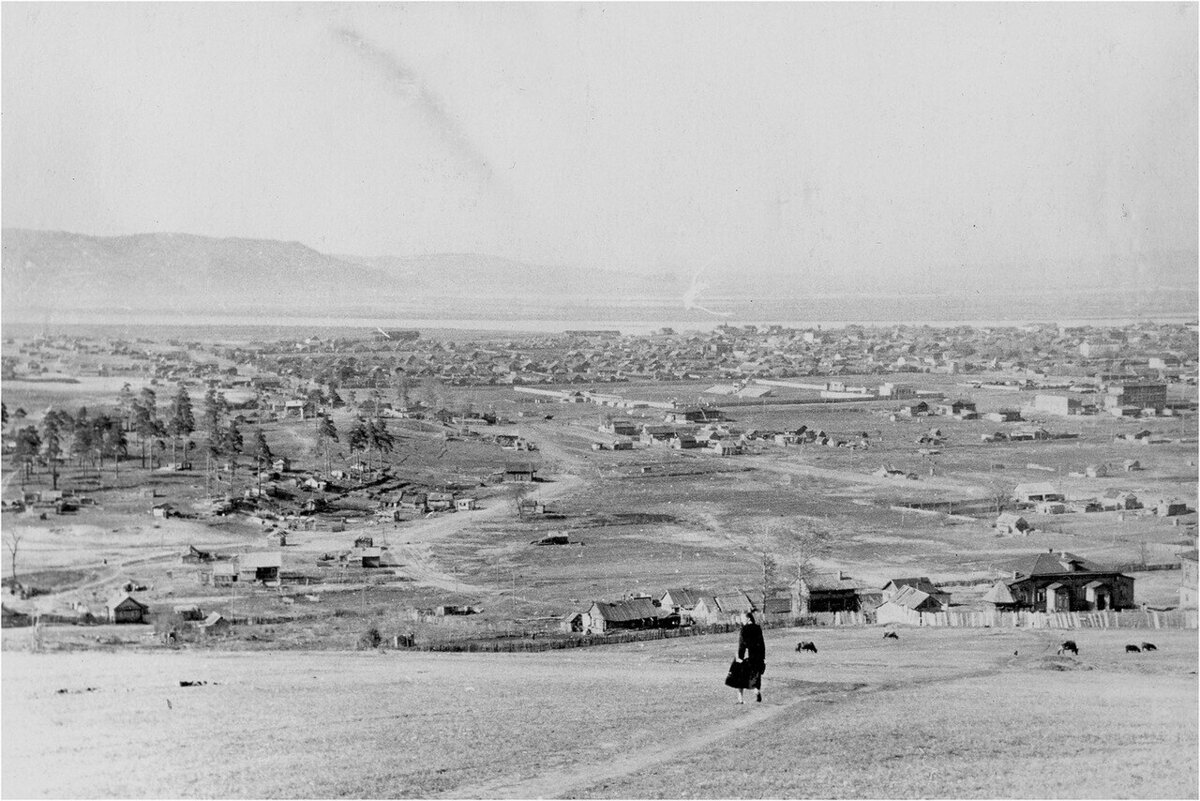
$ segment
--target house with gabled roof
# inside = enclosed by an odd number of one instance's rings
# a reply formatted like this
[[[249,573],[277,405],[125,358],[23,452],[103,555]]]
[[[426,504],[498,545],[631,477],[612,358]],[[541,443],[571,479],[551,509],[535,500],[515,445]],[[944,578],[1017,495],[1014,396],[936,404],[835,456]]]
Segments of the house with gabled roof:
[[[1026,519],[1016,512],[1002,512],[997,518],[994,524],[995,528],[1001,533],[1008,534],[1023,534],[1028,532],[1032,528]]]
[[[862,591],[870,589],[864,582],[853,579],[841,571],[829,573],[818,573],[802,577],[793,582],[790,588],[793,598],[793,608],[798,615],[826,612],[861,611],[862,606],[861,597]]]
[[[949,604],[950,594],[939,588],[927,577],[913,577],[909,578],[899,578],[890,580],[882,589],[884,602],[895,601],[907,587],[920,591],[931,598],[938,604],[945,606]]]
[[[704,595],[701,591],[687,588],[667,589],[658,600],[658,607],[666,612],[680,615],[681,620],[692,620],[697,605]]]
[[[1004,581],[996,581],[983,598],[984,602],[994,605],[997,611],[1015,611],[1019,606],[1017,599]]]
[[[1012,600],[1003,599],[994,586],[994,603],[1014,606],[1018,609],[1046,612],[1056,612],[1117,610],[1134,607],[1134,578],[1071,553],[1051,550],[1029,555],[1016,560],[1010,564],[1012,578],[1003,581]]]
[[[121,593],[110,598],[106,604],[108,621],[115,624],[142,623],[146,622],[145,617],[149,610],[149,606],[139,601],[127,593]]]
[[[1104,492],[1100,499],[1101,508],[1105,510],[1128,510],[1139,509],[1142,505],[1139,501],[1135,493],[1114,488]]]
[[[1014,488],[1013,495],[1017,502],[1026,503],[1033,503],[1047,501],[1065,501],[1065,496],[1059,489],[1049,482],[1019,484]]]
[[[910,584],[902,587],[881,604],[875,611],[877,623],[906,622],[911,619],[913,613],[934,613],[947,611],[949,595],[942,593],[937,597]]]
[[[588,611],[586,629],[590,633],[603,633],[614,630],[652,628],[663,626],[668,616],[648,598],[635,598],[616,602],[594,602]]]

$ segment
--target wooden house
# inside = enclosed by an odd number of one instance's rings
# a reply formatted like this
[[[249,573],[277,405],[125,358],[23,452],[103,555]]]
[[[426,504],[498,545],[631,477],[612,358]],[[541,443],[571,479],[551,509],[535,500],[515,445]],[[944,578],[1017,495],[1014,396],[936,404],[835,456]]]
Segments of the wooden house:
[[[880,624],[908,622],[914,613],[934,613],[946,611],[949,601],[943,603],[933,596],[913,586],[904,586],[875,609],[876,622]]]
[[[1188,507],[1184,502],[1174,499],[1165,499],[1160,501],[1156,508],[1156,514],[1160,516],[1170,516],[1183,515],[1188,513]]]
[[[211,612],[199,625],[200,629],[210,635],[216,635],[226,633],[231,629],[232,625],[229,619],[217,612]]]
[[[442,492],[432,491],[427,494],[426,500],[427,508],[431,511],[448,511],[454,509],[454,500],[453,493],[447,492]]]
[[[703,597],[703,593],[697,590],[684,588],[667,589],[657,602],[662,611],[679,615],[681,622],[694,622],[696,607]]]
[[[865,584],[849,577],[842,571],[830,573],[814,574],[798,579],[790,586],[795,614],[800,615],[823,612],[861,611],[860,590],[867,588]]]
[[[131,595],[122,593],[115,596],[108,601],[106,605],[108,622],[117,624],[140,623],[146,622],[145,618],[149,610],[149,606],[137,600]]]
[[[536,471],[532,464],[526,463],[513,463],[505,465],[503,477],[503,481],[507,483],[530,483],[536,481]]]
[[[604,633],[615,630],[653,628],[662,627],[669,618],[647,598],[636,598],[617,602],[594,602],[587,614],[587,632],[592,633]]]
[[[402,492],[396,504],[398,508],[402,510],[423,513],[428,512],[428,497],[427,493],[412,492]]]
[[[1013,562],[1011,566],[1012,578],[1004,581],[1013,600],[1003,602],[1015,604],[1017,608],[1046,612],[1053,612],[1118,610],[1134,606],[1134,579],[1070,553],[1051,551],[1029,555]]]
[[[1141,508],[1141,504],[1134,492],[1111,489],[1105,492],[1100,499],[1100,505],[1103,510],[1132,510]]]
[[[282,564],[282,554],[277,551],[261,551],[243,554],[238,559],[238,580],[243,583],[251,583],[260,582],[266,585],[277,585],[279,581],[279,575]]]
[[[899,578],[890,580],[881,590],[884,602],[895,601],[903,592],[908,587],[922,592],[932,599],[934,603],[943,606],[948,606],[950,599],[950,594],[938,587],[927,577],[913,577],[909,578]]]
[[[1031,530],[1031,526],[1023,516],[1014,512],[1004,512],[999,515],[994,524],[997,531],[1003,534],[1024,534]]]
[[[1021,503],[1033,503],[1045,501],[1065,501],[1065,495],[1052,484],[1045,482],[1027,483],[1017,485],[1014,489],[1014,499]]]

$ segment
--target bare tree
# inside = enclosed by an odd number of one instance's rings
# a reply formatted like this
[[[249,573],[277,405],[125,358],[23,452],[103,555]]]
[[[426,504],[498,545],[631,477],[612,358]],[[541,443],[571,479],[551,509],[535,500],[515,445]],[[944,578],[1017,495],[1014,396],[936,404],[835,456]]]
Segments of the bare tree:
[[[24,536],[23,532],[11,529],[5,533],[4,539],[6,549],[10,552],[12,573],[14,588],[17,583],[17,558],[19,549]]]
[[[532,490],[534,488],[528,484],[522,483],[513,483],[512,497],[515,508],[519,517],[523,522],[525,519],[525,500]]]
[[[816,561],[829,555],[833,544],[832,534],[827,529],[802,518],[764,518],[754,524],[752,538],[755,552],[764,566],[764,578],[768,572],[769,560],[774,562],[774,580],[790,583],[798,579],[806,578],[817,572]]]

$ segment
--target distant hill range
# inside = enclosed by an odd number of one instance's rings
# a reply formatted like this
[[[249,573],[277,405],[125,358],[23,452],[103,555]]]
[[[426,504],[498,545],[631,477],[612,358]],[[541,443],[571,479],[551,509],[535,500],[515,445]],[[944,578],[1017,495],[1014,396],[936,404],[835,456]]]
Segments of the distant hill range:
[[[618,296],[634,291],[675,291],[665,280],[603,271],[579,272],[565,268],[527,264],[487,255],[461,254],[375,258],[327,255],[297,242],[209,237],[173,233],[104,237],[58,232],[8,228],[2,231],[3,308],[6,313],[34,310],[178,310],[191,312],[258,309],[276,311],[351,309],[361,312],[386,311],[397,303],[410,308],[415,303],[439,305],[435,299],[474,299]]]
[[[1108,264],[1027,264],[877,269],[869,283],[820,264],[800,264],[753,272],[711,265],[694,276],[684,271],[641,274],[525,263],[488,255],[470,254],[366,257],[324,254],[298,242],[210,237],[170,233],[107,237],[6,227],[2,232],[2,295],[4,317],[15,322],[53,318],[69,320],[71,312],[127,314],[153,310],[156,314],[346,317],[604,320],[646,319],[710,321],[728,316],[740,320],[978,320],[1020,318],[1135,316],[1166,312],[1191,314],[1197,293],[1196,253],[1172,253]]]

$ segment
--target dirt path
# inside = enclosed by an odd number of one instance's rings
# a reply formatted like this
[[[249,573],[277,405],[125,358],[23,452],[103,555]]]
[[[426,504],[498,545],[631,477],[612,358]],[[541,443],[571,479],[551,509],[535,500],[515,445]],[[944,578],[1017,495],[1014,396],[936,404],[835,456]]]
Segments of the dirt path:
[[[635,753],[606,760],[602,767],[592,764],[580,765],[524,779],[503,779],[469,787],[458,787],[446,797],[472,798],[556,798],[567,797],[607,781],[628,776],[658,765],[677,761],[685,755],[710,750],[722,740],[734,734],[782,716],[795,715],[798,709],[819,696],[835,695],[844,699],[867,688],[865,684],[841,683],[814,684],[812,691],[784,702],[766,702],[758,704],[749,699],[744,707],[736,708],[731,702],[729,719],[687,737],[654,749],[640,749]]]
[[[947,675],[931,676],[908,682],[871,684],[844,682],[813,683],[809,691],[785,701],[756,703],[749,699],[743,708],[731,705],[732,711],[728,719],[670,744],[606,760],[603,765],[581,764],[523,779],[506,778],[468,787],[459,787],[442,797],[471,798],[556,798],[571,797],[598,785],[635,774],[661,764],[676,762],[686,755],[710,751],[727,737],[784,716],[800,719],[801,708],[819,698],[833,696],[841,702],[857,694],[881,692],[918,684],[941,683],[996,675],[1013,660],[1005,658],[991,667]]]
[[[450,591],[473,593],[494,593],[497,588],[470,584],[438,566],[432,552],[432,546],[458,534],[470,526],[498,520],[514,513],[509,504],[497,499],[490,507],[466,513],[456,513],[422,520],[398,532],[407,540],[404,544],[394,543],[388,548],[395,558],[402,563],[405,574],[416,583]],[[535,497],[543,501],[554,500],[576,490],[583,482],[577,475],[561,474],[550,482],[538,484]]]

